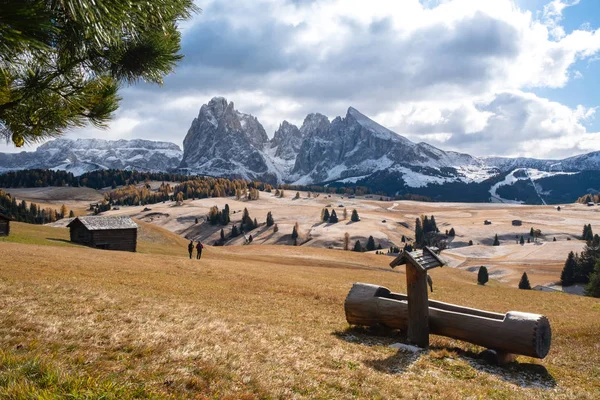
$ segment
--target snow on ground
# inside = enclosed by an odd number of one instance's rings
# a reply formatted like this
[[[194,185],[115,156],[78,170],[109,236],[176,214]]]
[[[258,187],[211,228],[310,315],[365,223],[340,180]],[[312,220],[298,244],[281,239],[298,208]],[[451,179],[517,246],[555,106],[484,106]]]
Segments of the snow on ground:
[[[520,170],[516,170],[511,172],[506,176],[504,180],[495,184],[491,187],[489,191],[491,196],[492,202],[499,203],[519,204],[523,204],[523,201],[519,201],[504,199],[497,194],[497,190],[498,190],[500,186],[511,185],[522,179],[520,178],[516,178],[514,175],[515,172]]]

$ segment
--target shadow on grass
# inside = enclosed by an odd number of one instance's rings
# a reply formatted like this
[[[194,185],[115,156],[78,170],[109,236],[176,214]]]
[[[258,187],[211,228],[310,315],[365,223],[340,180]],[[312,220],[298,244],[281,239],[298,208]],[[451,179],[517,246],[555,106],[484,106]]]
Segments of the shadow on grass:
[[[486,357],[484,352],[478,353],[457,347],[433,345],[426,350],[415,352],[407,351],[402,349],[392,356],[382,359],[367,360],[366,365],[380,372],[395,374],[405,372],[421,355],[428,355],[432,352],[442,352],[448,354],[456,354],[458,359],[462,359],[478,371],[494,375],[505,381],[524,388],[552,389],[557,385],[556,380],[543,365],[525,362],[521,363],[516,361],[502,366],[495,364],[496,360]],[[331,333],[340,339],[350,343],[368,346],[389,346],[395,343],[407,344],[405,333],[400,331],[383,327],[350,327],[344,330]],[[431,361],[435,362],[435,355]]]
[[[406,335],[402,331],[381,327],[349,327],[348,329],[333,332],[332,334],[342,340],[352,343],[368,346],[383,346],[387,347],[395,343],[406,343]],[[377,371],[390,374],[397,374],[405,372],[420,356],[424,352],[411,352],[399,350],[396,354],[384,359],[374,359],[365,361],[365,365]]]
[[[54,238],[49,237],[45,239],[52,242],[58,242],[68,244],[74,246],[87,247],[84,245],[79,243],[73,242],[67,239],[55,238]]]

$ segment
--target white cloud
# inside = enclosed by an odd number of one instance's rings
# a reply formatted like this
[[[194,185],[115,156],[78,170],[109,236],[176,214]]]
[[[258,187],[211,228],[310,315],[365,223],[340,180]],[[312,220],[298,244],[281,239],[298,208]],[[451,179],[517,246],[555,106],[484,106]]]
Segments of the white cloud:
[[[560,88],[583,75],[572,68],[578,60],[594,61],[600,56],[600,30],[587,25],[569,33],[561,26],[565,7],[577,6],[578,0],[552,0],[537,14],[522,10],[511,0],[404,0],[400,1],[378,0],[231,0],[226,3],[216,0],[207,0],[198,4],[204,12],[183,26],[183,48],[186,58],[174,75],[167,78],[164,87],[138,86],[125,90],[123,106],[108,135],[168,140],[180,144],[199,108],[213,96],[226,96],[240,111],[255,114],[271,135],[283,119],[299,125],[309,112],[320,112],[331,117],[345,114],[347,106],[353,106],[390,128],[417,141],[430,141],[435,145],[480,155],[498,154],[547,156],[551,154],[567,155],[598,145],[596,134],[586,132],[586,121],[593,116],[594,108],[572,108],[532,95],[534,88]]]

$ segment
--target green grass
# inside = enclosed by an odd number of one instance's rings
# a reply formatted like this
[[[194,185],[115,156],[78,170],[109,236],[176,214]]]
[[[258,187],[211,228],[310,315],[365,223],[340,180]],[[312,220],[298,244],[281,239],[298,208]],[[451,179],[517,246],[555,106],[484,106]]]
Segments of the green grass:
[[[142,384],[117,384],[114,380],[97,378],[86,375],[77,376],[63,371],[38,357],[34,357],[30,355],[4,351],[0,349],[0,398],[5,399],[125,399],[154,399],[163,398],[147,390]]]
[[[81,245],[70,242],[69,228],[64,228],[54,227],[16,222],[11,222],[11,226],[10,235],[0,237],[0,243],[4,242],[34,245],[70,247],[79,247]],[[140,221],[136,221],[139,227],[138,234],[138,241],[137,252],[146,254],[168,255],[185,257],[187,254],[187,240],[165,229],[146,223]]]
[[[0,243],[7,242],[36,245],[57,246],[68,246],[72,247],[77,245],[69,242],[69,230],[64,228],[60,228],[16,222],[10,222],[10,232],[9,236],[4,236],[0,237]]]

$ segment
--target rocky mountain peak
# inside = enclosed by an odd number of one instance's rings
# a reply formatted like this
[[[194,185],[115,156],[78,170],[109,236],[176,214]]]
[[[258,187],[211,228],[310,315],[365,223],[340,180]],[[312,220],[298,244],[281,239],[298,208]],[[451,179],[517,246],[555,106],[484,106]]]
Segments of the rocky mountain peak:
[[[330,124],[329,119],[325,116],[319,113],[312,113],[307,115],[300,129],[301,132],[304,137],[312,136],[316,133],[324,132],[328,130]]]
[[[298,128],[298,127],[286,121],[283,121],[275,133],[273,138],[270,142],[270,147],[276,149],[274,154],[275,156],[285,160],[294,160],[298,153],[302,144],[303,136],[302,132]]]

